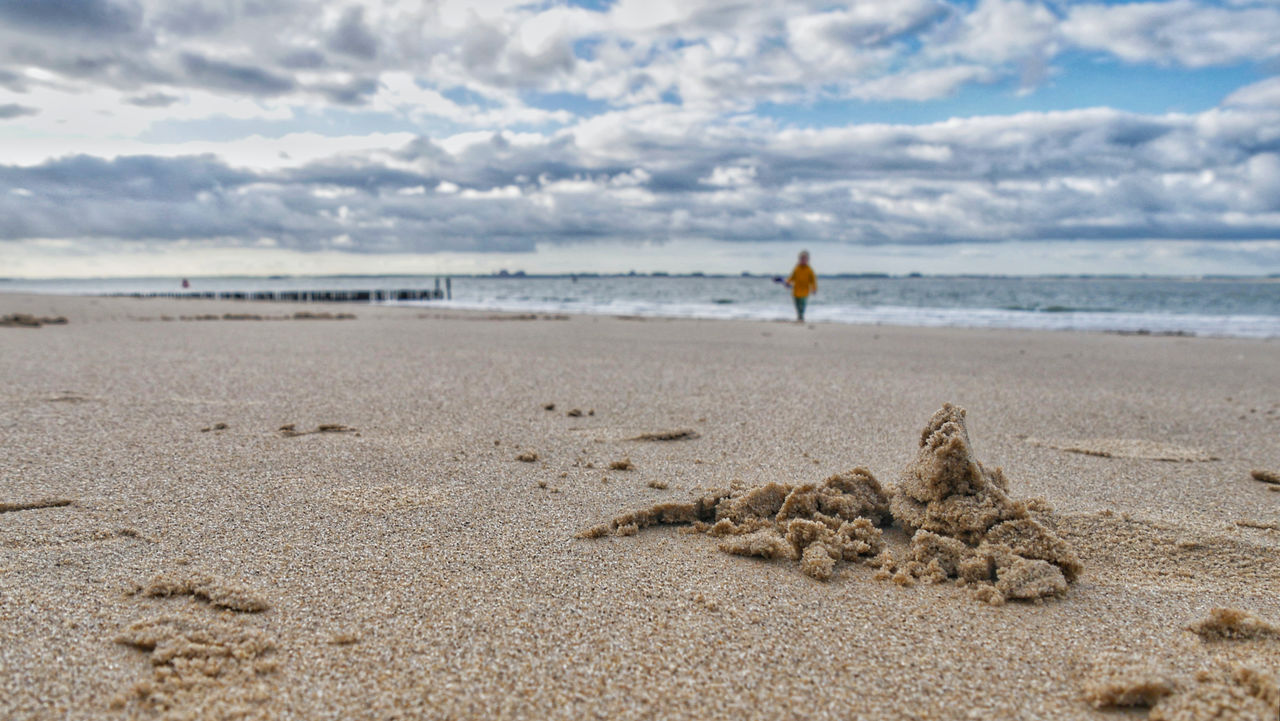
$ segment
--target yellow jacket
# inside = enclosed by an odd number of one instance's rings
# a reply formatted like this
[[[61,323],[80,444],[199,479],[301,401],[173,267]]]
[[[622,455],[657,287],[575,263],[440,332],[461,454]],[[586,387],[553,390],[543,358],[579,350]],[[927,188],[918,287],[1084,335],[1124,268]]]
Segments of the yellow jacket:
[[[787,282],[792,285],[793,292],[793,296],[797,298],[807,298],[811,293],[816,291],[818,286],[816,276],[810,265],[797,265],[788,279]]]

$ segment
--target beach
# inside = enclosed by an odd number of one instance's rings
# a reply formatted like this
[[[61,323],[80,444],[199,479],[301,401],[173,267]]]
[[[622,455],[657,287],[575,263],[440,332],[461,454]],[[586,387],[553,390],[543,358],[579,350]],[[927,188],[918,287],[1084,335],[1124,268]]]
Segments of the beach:
[[[1187,629],[1225,607],[1280,624],[1280,492],[1250,474],[1280,470],[1280,342],[1269,340],[1093,333],[489,313],[398,307],[0,294],[0,313],[67,318],[67,324],[0,328],[0,680],[0,718],[562,719],[566,718],[1099,719],[1129,717],[1098,705],[1098,681],[1144,665],[1183,695],[1235,685],[1195,674],[1229,668],[1280,669],[1280,632],[1221,639]],[[860,466],[892,488],[919,452],[922,429],[945,402],[965,408],[975,458],[1004,472],[1010,498],[1038,498],[1035,516],[1073,548],[1083,569],[1063,595],[991,605],[957,582],[891,581],[865,562],[842,560],[825,582],[801,571],[798,560],[733,556],[686,523],[583,539],[583,531],[654,503],[688,502],[719,487],[815,483]],[[908,533],[890,524],[882,532],[891,552],[908,548]],[[692,431],[674,440],[637,440],[671,431]]]

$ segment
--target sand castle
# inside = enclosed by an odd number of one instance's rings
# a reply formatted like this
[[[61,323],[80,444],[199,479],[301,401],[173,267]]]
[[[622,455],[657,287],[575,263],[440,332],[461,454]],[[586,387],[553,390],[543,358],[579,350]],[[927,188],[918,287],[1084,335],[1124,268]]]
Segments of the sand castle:
[[[894,578],[900,583],[915,578],[939,582],[953,577],[975,586],[978,597],[992,604],[1009,599],[1033,599],[1062,595],[1081,570],[1081,564],[1068,544],[1030,515],[1033,508],[1043,508],[1038,502],[1013,501],[1008,494],[1008,484],[1000,468],[988,469],[974,458],[962,408],[945,403],[922,432],[918,456],[907,468],[890,501],[893,517],[912,536],[909,559]]]
[[[802,572],[820,580],[832,578],[837,562],[863,562],[881,569],[877,575],[907,586],[919,580],[940,583],[951,579],[974,588],[977,598],[996,605],[1011,599],[1032,600],[1063,595],[1082,567],[1069,545],[1031,515],[1044,504],[1011,500],[1002,470],[986,468],[973,457],[963,409],[945,403],[922,432],[917,457],[907,466],[899,484],[888,493],[868,469],[859,468],[829,477],[823,483],[796,485],[776,483],[717,491],[689,503],[665,503],[621,516],[578,534],[585,538],[632,535],[648,525],[685,524],[702,533],[721,538],[720,549],[729,554],[799,560]],[[909,546],[897,555],[888,550],[882,529],[896,522],[911,538]]]

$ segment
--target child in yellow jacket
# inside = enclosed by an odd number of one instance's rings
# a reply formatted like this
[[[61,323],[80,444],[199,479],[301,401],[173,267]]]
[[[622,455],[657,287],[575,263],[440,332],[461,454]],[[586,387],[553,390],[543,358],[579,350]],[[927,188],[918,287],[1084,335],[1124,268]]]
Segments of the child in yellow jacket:
[[[806,305],[809,296],[816,293],[818,288],[816,276],[809,263],[809,254],[806,249],[799,254],[798,261],[789,278],[785,281],[785,285],[792,289],[794,302],[797,314],[797,322],[803,322]]]

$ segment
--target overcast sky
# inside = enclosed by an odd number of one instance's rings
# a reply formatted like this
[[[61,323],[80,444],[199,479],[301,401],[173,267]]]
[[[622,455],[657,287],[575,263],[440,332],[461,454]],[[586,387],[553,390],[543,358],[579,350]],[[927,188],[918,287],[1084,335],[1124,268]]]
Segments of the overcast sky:
[[[0,0],[0,277],[241,273],[570,271],[780,271],[806,246],[820,271],[1055,273],[1280,273],[1280,4],[1275,0],[1080,2],[1048,0],[812,0],[422,1],[307,2],[296,0]]]

